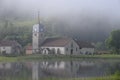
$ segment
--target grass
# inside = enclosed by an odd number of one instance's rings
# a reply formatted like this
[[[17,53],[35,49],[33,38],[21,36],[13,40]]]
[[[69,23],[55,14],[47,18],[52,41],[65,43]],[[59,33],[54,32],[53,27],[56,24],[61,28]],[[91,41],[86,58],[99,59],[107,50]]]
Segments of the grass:
[[[105,77],[92,77],[92,78],[45,78],[45,79],[42,79],[42,80],[120,80],[120,72],[118,71],[116,73],[110,76],[105,76]],[[40,80],[41,80],[41,79]]]
[[[8,57],[0,56],[0,62],[11,62],[19,60],[16,58],[18,57]]]
[[[46,59],[44,60],[49,59],[47,60],[52,59],[59,59],[57,60],[61,59],[64,60],[69,59],[67,60],[72,59],[120,59],[120,55],[44,55],[36,54],[38,55],[33,55],[23,56],[20,58],[26,59],[30,59],[34,60],[39,59]]]
[[[71,79],[48,79],[48,80],[117,80],[116,78],[105,77],[105,78],[71,78]],[[118,79],[119,80],[119,79]]]
[[[44,78],[38,80],[120,80],[120,77],[117,77],[117,78],[113,76],[108,76],[110,77],[99,77],[87,78],[46,78],[42,79]]]
[[[37,54],[33,55],[28,55],[24,56],[10,57],[0,56],[0,62],[5,61],[11,62],[12,61],[20,61],[33,60],[74,60],[87,59],[120,59],[120,55],[44,55]]]
[[[111,77],[113,76],[109,77],[105,77],[91,78],[51,78],[53,77],[49,78],[42,78],[38,80],[120,80],[120,76],[119,78]],[[8,78],[3,79],[6,80],[28,80],[28,78],[29,77],[22,78],[24,77],[18,77],[20,78],[15,77],[17,78],[12,78],[8,77]],[[31,79],[30,79],[29,80],[33,80]]]

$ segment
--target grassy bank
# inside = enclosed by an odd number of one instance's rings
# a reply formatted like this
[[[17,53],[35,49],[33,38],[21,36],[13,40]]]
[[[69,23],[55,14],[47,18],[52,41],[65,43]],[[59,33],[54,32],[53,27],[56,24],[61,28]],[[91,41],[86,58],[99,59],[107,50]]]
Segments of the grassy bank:
[[[18,61],[31,60],[73,60],[86,59],[120,59],[120,55],[43,55],[37,54],[35,55],[28,55],[24,56],[10,57],[0,56],[0,61]]]
[[[54,59],[52,60],[56,59],[61,60],[62,59],[63,60],[67,60],[74,59],[72,60],[78,59],[76,60],[81,59],[120,59],[120,55],[41,55],[37,54],[39,55],[34,55],[22,56],[18,57],[19,61],[20,59],[27,60],[40,60],[38,59],[42,60],[40,59],[45,60],[43,59],[48,60]]]
[[[8,57],[0,56],[0,62],[11,62],[18,61],[18,58],[16,57]]]
[[[55,78],[43,79],[41,80],[120,80],[120,78],[110,77],[100,77],[98,78],[71,78],[61,79]]]
[[[96,77],[92,78],[42,78],[38,80],[120,80],[120,77],[117,77],[111,76],[109,77],[100,77],[94,78]],[[20,78],[17,80],[27,80],[27,78],[25,79],[20,79]],[[31,80],[33,79],[28,79]],[[13,80],[14,80],[14,79],[13,78]],[[16,80],[16,79],[15,78],[15,80]]]
[[[115,78],[117,77],[99,77],[97,78],[40,78],[37,80],[120,80],[120,77]],[[28,77],[17,77],[15,78],[4,78],[4,80],[28,80],[32,80],[29,76],[29,79],[28,78]]]

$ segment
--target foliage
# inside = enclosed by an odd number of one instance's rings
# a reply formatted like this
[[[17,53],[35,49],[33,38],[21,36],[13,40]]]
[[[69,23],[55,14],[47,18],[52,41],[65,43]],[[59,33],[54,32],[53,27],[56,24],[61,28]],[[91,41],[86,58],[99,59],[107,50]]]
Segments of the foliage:
[[[112,61],[119,59],[120,59],[120,55],[55,55],[53,54],[49,55],[45,55],[38,54],[34,55],[30,55],[24,56],[26,55],[22,56],[16,56],[18,57],[9,56],[5,56],[7,57],[3,56],[0,56],[0,62],[3,61],[8,61],[6,62],[13,61],[20,61],[35,60],[62,60],[60,59],[65,60],[75,60],[90,59],[94,59],[92,60],[97,59],[108,59],[106,60],[112,59]]]
[[[114,51],[116,52],[114,53],[120,54],[120,30],[114,30],[116,31],[112,31],[110,36],[109,37],[106,41],[106,45]]]
[[[0,40],[15,40],[21,44],[23,46],[28,45],[26,44],[31,43],[32,39],[32,25],[31,27],[22,25],[17,25],[17,23],[10,21],[6,20],[5,22],[1,23],[2,25],[0,27]]]
[[[102,50],[103,51],[107,50],[107,48],[104,42],[98,42],[95,44],[95,48],[98,50]]]
[[[113,76],[115,80],[120,80],[120,71],[116,71],[114,75]]]

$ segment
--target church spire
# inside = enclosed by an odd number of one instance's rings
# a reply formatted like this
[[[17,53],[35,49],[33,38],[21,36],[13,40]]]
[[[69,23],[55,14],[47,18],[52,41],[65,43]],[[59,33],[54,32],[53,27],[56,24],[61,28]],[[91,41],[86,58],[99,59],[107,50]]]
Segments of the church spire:
[[[40,27],[40,12],[38,10],[38,23]]]
[[[33,53],[39,53],[40,51],[41,44],[44,42],[44,25],[41,24],[40,19],[40,13],[38,11],[38,17],[37,15],[38,19],[38,23],[37,24],[33,26],[33,44],[32,42],[33,48]]]

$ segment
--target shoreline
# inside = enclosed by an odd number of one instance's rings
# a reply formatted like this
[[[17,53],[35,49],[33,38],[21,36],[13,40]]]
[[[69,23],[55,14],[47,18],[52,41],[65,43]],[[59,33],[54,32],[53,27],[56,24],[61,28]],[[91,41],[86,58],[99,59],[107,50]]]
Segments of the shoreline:
[[[11,62],[20,61],[35,60],[82,60],[86,59],[84,60],[89,59],[94,59],[92,60],[96,59],[100,60],[98,59],[103,60],[101,59],[106,60],[112,60],[110,59],[115,60],[119,60],[120,59],[120,55],[44,55],[37,54],[33,55],[29,55],[21,56],[14,57],[4,56],[0,56],[0,62]]]

